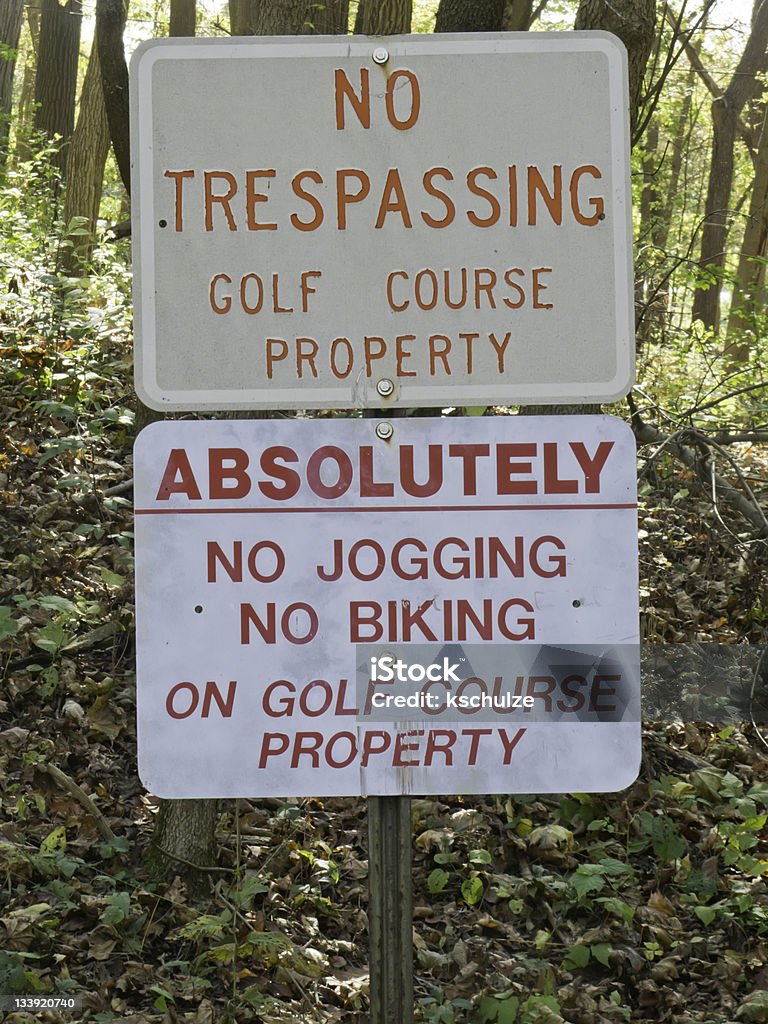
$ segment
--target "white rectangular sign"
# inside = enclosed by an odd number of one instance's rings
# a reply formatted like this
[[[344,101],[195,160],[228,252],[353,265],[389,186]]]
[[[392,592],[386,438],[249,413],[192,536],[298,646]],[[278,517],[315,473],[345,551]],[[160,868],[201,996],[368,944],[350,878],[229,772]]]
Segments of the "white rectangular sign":
[[[140,45],[132,60],[132,142],[136,333],[136,389],[146,404],[159,409],[332,408],[612,401],[627,393],[633,380],[633,311],[626,57],[622,44],[608,33],[538,33],[315,39],[162,39]]]
[[[636,776],[640,754],[637,654],[638,626],[635,445],[629,426],[609,416],[543,417],[480,418],[158,422],[141,431],[135,450],[139,769],[146,788],[164,797],[505,792],[610,791],[627,786]],[[394,660],[425,664],[409,676],[429,698],[416,707],[386,675]],[[473,699],[500,688],[520,699],[497,710]],[[628,650],[627,669],[606,669],[620,648]]]

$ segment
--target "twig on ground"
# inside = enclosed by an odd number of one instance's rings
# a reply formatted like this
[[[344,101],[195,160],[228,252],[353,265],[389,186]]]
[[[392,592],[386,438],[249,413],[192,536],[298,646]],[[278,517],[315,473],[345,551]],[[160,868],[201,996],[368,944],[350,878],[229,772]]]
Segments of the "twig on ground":
[[[117,838],[101,812],[92,800],[72,778],[56,766],[49,764],[40,764],[35,767],[45,772],[77,801],[93,819],[103,840],[107,842],[113,842]]]
[[[733,467],[733,459],[723,448],[700,431],[688,428],[678,431],[671,435],[666,435],[652,425],[642,421],[638,417],[632,425],[638,442],[645,444],[656,444],[660,447],[654,454],[654,459],[664,450],[668,451],[676,458],[693,471],[705,484],[710,485],[714,481],[718,491],[756,530],[760,538],[768,538],[768,519],[749,485],[744,485],[750,497],[748,499],[723,477],[716,473],[712,477],[709,461],[683,442],[686,437],[699,444],[714,448],[724,455]],[[736,473],[744,484],[743,473],[736,466]]]

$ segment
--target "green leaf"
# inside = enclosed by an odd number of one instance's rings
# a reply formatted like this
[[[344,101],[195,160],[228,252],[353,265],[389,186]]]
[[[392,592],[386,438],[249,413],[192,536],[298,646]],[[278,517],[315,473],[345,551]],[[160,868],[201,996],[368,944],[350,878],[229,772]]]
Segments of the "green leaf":
[[[484,849],[477,849],[469,852],[469,858],[468,856],[469,863],[482,865],[491,863],[492,858],[490,852]]]
[[[595,874],[584,871],[583,868],[588,866],[582,866],[570,877],[569,884],[576,894],[579,899],[582,899],[591,893],[600,892],[605,886],[605,879],[599,874]]]
[[[476,876],[464,881],[461,886],[461,893],[466,903],[470,905],[477,905],[481,900],[484,893],[484,886],[482,880]]]
[[[50,854],[59,852],[63,852],[66,848],[66,829],[62,826],[51,831],[42,842],[40,848],[40,852],[44,854]]]
[[[168,1004],[174,1004],[175,1002],[173,995],[163,987],[158,985],[150,987],[150,992],[154,993],[158,996],[152,1003],[158,1011],[165,1013],[168,1009]]]
[[[707,906],[701,905],[694,908],[695,913],[705,926],[708,926],[717,917],[717,912],[715,908]]]
[[[751,787],[745,796],[764,806],[768,806],[768,783],[764,782],[760,782]]]
[[[625,874],[631,874],[635,872],[631,865],[612,857],[606,857],[600,861],[598,866],[602,873],[612,876],[619,876]]]
[[[69,638],[63,627],[59,623],[53,622],[48,622],[44,628],[38,631],[33,640],[36,646],[54,655],[68,642]]]
[[[107,896],[105,900],[106,907],[100,916],[100,919],[103,923],[114,926],[120,924],[126,920],[129,914],[131,898],[128,892],[122,891]]]
[[[500,1004],[497,1019],[497,1024],[514,1024],[518,1017],[519,1003],[519,998],[514,995],[503,1000]]]
[[[232,916],[230,911],[224,911],[217,915],[203,914],[179,928],[176,934],[180,937],[194,941],[212,938],[220,938],[231,925]]]
[[[125,584],[125,577],[106,568],[105,566],[100,569],[100,576],[103,582],[108,586],[119,588]]]
[[[609,956],[613,949],[612,945],[605,943],[599,943],[590,946],[590,951],[593,957],[600,963],[607,967],[610,966]]]
[[[19,627],[17,622],[12,616],[13,609],[8,606],[0,606],[0,642],[17,633]]]
[[[491,996],[484,996],[481,1000],[478,1008],[481,1024],[490,1024],[498,1019],[499,1001],[495,998]]]
[[[269,887],[262,882],[258,876],[254,875],[247,875],[237,887],[230,892],[231,901],[241,908],[250,902],[254,896],[269,892]]]
[[[66,598],[56,595],[49,595],[39,599],[37,603],[42,607],[48,609],[71,614],[77,611],[75,604]]]
[[[441,868],[436,868],[428,876],[427,881],[429,892],[433,894],[441,892],[444,890],[450,879],[450,874]]]
[[[587,966],[590,960],[591,955],[589,946],[577,944],[569,948],[563,961],[563,967],[567,970],[581,969]]]
[[[738,868],[746,874],[753,877],[758,877],[768,873],[768,862],[764,860],[760,860],[751,856],[743,856],[738,859],[737,864]]]
[[[636,909],[617,897],[598,897],[595,902],[601,904],[609,912],[622,919],[626,924],[631,925],[636,913]]]
[[[258,932],[252,931],[248,933],[247,940],[253,947],[257,947],[263,950],[276,953],[286,949],[292,948],[292,942],[283,932],[273,931]]]
[[[131,847],[127,838],[122,836],[117,836],[111,841],[98,844],[99,855],[106,859],[110,859],[119,853],[123,854],[128,852]]]
[[[522,1006],[522,1015],[521,1020],[522,1024],[532,1024],[542,1019],[548,1019],[539,1014],[539,1010],[543,1009],[550,1010],[556,1015],[560,1015],[560,1005],[557,999],[551,995],[534,995],[527,998],[525,1002]]]

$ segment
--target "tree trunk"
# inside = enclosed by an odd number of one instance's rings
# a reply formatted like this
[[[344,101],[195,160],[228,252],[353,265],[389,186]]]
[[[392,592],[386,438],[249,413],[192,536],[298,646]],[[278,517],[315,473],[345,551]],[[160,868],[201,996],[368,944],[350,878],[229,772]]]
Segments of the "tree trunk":
[[[251,11],[251,0],[229,0],[230,32],[233,37],[237,37],[253,35],[253,21]]]
[[[39,0],[31,0],[26,6],[30,44],[25,53],[24,68],[16,118],[16,160],[28,160],[31,155],[28,143],[28,137],[32,129],[34,118],[34,102],[37,56],[39,46],[40,16]]]
[[[655,0],[628,0],[620,5],[604,0],[581,0],[576,17],[575,28],[579,30],[595,29],[613,32],[621,38],[627,48],[630,83],[630,118],[633,125],[639,108],[644,73],[653,42],[655,27]],[[542,406],[538,405],[526,406],[520,411],[529,415],[596,414],[602,412],[599,403],[574,405]]]
[[[574,26],[576,30],[600,30],[612,32],[620,38],[626,47],[628,56],[630,119],[630,133],[633,137],[641,102],[645,71],[655,38],[656,24],[656,0],[624,0],[619,5],[612,0],[580,0]]]
[[[348,29],[349,0],[327,0],[321,3],[316,0],[229,0],[230,27],[232,36],[314,34],[346,34]]]
[[[73,236],[74,248],[65,250],[64,265],[70,272],[76,271],[81,264],[89,259],[93,248],[102,191],[104,169],[109,150],[110,136],[104,101],[97,45],[94,40],[81,94],[77,124],[71,141],[67,166],[67,183],[64,210],[65,225],[69,226],[75,217],[86,219],[79,227],[89,234]]]
[[[755,161],[755,176],[752,188],[750,204],[739,261],[736,284],[734,288],[728,325],[726,354],[733,362],[742,363],[748,360],[750,348],[747,331],[755,332],[749,315],[755,312],[765,272],[764,259],[768,251],[768,105],[766,105]]]
[[[658,152],[659,140],[658,122],[654,119],[648,126],[642,160],[643,186],[640,205],[639,241],[642,246],[648,244],[654,238],[656,220],[659,215],[661,196],[658,177],[660,170],[660,161]]]
[[[683,102],[670,140],[671,152],[669,178],[662,210],[657,222],[657,229],[653,236],[654,245],[662,250],[666,249],[672,221],[673,204],[678,191],[683,160],[684,144],[690,142],[690,131],[688,124],[691,115],[693,88],[696,72],[692,67],[687,77]]]
[[[354,25],[354,34],[362,34],[365,15],[365,8],[366,0],[359,0]]]
[[[346,35],[348,31],[349,9],[349,0],[326,0],[323,4],[317,5],[312,16],[314,34]]]
[[[768,43],[768,0],[763,0],[756,12],[745,49],[725,93],[712,103],[713,133],[712,151],[699,265],[706,279],[694,294],[692,319],[701,321],[704,327],[715,332],[719,329],[720,309],[719,295],[729,223],[728,213],[734,170],[734,145],[739,129],[740,114],[746,102],[753,93],[757,74],[765,69],[767,63],[766,50]]]
[[[412,0],[366,0],[363,15],[362,32],[366,35],[406,34],[410,32],[412,12]]]
[[[111,140],[117,164],[126,191],[130,196],[130,152],[128,72],[124,50],[123,38],[127,9],[122,0],[96,0],[96,41],[101,69],[104,100]]]
[[[161,876],[170,870],[182,876],[194,895],[203,895],[210,889],[211,873],[205,869],[211,868],[215,859],[215,831],[219,816],[218,802],[214,800],[194,799],[190,800],[161,800],[156,820],[151,849],[148,859],[148,865],[153,874]]]
[[[40,36],[37,67],[35,101],[38,106],[35,123],[36,128],[51,137],[60,136],[60,144],[52,162],[64,174],[67,156],[67,147],[73,131],[82,12],[81,0],[68,0],[62,7],[57,0],[42,0]]]
[[[435,32],[484,32],[501,31],[505,8],[505,0],[440,0],[436,18]]]
[[[311,20],[315,6],[310,0],[252,0],[254,33],[259,36],[274,35],[286,35],[305,34],[311,32]]]
[[[663,279],[663,264],[654,240],[659,235],[659,221],[663,214],[663,200],[660,176],[663,157],[659,153],[659,133],[658,122],[655,117],[648,126],[642,157],[643,186],[640,203],[640,219],[637,235],[638,251],[635,267],[636,343],[638,355],[649,341],[658,341],[665,322],[666,294],[659,282],[659,276]]]
[[[12,110],[14,75],[22,22],[23,6],[22,0],[5,0],[0,6],[0,42],[5,48],[0,58],[0,167],[4,167],[7,160],[9,128]]]
[[[196,18],[196,0],[171,0],[170,9],[169,36],[174,37],[191,37],[195,36]]]
[[[506,0],[502,21],[502,27],[504,31],[527,31],[530,27],[533,16],[533,0]]]

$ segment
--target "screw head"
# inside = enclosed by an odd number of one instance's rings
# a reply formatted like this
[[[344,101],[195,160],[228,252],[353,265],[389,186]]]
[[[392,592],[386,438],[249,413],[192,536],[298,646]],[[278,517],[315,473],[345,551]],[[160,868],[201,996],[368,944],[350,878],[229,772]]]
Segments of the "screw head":
[[[378,47],[373,51],[372,58],[377,65],[382,65],[387,63],[389,59],[389,54],[386,48],[382,47]]]
[[[394,429],[391,423],[385,421],[377,424],[375,430],[377,436],[382,440],[387,440],[391,439],[394,433]]]
[[[393,394],[395,387],[393,382],[388,378],[383,378],[377,382],[376,389],[380,396],[384,397],[388,397]]]

